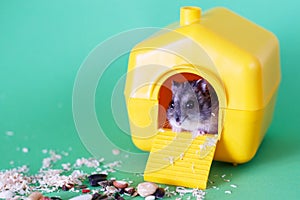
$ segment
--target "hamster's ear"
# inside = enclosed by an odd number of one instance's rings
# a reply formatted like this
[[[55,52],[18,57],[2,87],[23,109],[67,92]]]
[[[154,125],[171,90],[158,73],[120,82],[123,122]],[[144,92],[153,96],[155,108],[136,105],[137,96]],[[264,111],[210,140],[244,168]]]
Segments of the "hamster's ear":
[[[180,87],[180,83],[175,81],[172,81],[172,85],[171,89],[174,94],[178,89]]]
[[[208,91],[207,83],[206,80],[202,79],[197,80],[194,84],[195,90],[197,92],[202,91],[200,92],[204,93]]]

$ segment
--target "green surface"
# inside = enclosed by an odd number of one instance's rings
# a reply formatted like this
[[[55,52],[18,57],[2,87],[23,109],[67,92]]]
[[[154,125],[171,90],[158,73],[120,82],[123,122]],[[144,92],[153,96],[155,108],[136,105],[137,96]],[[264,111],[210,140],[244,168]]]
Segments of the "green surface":
[[[179,20],[179,7],[186,5],[193,5],[200,6],[204,10],[217,6],[224,6],[236,12],[275,33],[280,40],[282,78],[273,122],[256,156],[251,162],[237,167],[225,163],[213,162],[210,179],[221,189],[217,190],[209,189],[205,199],[299,199],[300,181],[300,151],[299,144],[300,140],[299,127],[300,122],[299,87],[300,68],[298,63],[300,48],[300,15],[298,10],[300,2],[292,0],[264,1],[255,0],[241,1],[228,0],[184,1],[175,0],[129,1],[63,1],[59,0],[49,1],[27,0],[29,1],[3,0],[0,3],[0,147],[1,156],[0,168],[5,169],[24,164],[28,164],[33,172],[39,169],[43,156],[42,149],[53,149],[59,151],[69,151],[70,155],[65,159],[72,162],[79,157],[87,157],[91,156],[81,141],[74,122],[72,110],[72,94],[76,76],[82,63],[91,51],[100,43],[114,35],[127,30],[144,27],[162,27]],[[105,72],[97,87],[95,98],[96,114],[108,138],[119,145],[123,149],[132,152],[140,152],[132,145],[128,135],[116,126],[110,108],[110,99],[115,84],[126,71],[128,55],[124,55],[112,63],[111,67]],[[105,152],[110,150],[107,146],[100,143],[98,148],[104,152],[106,157],[112,157]],[[122,117],[127,118],[121,105],[116,111]],[[224,174],[230,177],[231,183],[225,182],[219,177]],[[21,151],[23,147],[29,148],[28,154]],[[232,195],[225,194],[224,190],[232,190]],[[6,131],[13,131],[13,136],[8,136]],[[229,184],[235,184],[239,188],[231,188]],[[120,172],[119,176],[129,176]],[[141,159],[142,164],[146,161]]]

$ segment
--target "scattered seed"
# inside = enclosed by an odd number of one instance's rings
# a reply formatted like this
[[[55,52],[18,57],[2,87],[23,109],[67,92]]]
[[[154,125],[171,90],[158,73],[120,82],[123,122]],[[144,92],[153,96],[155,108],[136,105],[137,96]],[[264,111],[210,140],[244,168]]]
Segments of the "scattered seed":
[[[105,174],[95,174],[88,176],[89,182],[91,186],[99,186],[99,185],[98,183],[102,181],[105,181],[107,177],[107,175]]]
[[[155,196],[151,195],[150,195],[146,197],[145,196],[145,200],[155,200]]]
[[[230,182],[230,180],[228,179],[224,179],[225,182]]]
[[[123,200],[125,199],[121,196],[119,196],[115,199],[118,200]]]
[[[102,195],[97,192],[92,195],[92,199],[90,200],[100,200],[102,196]]]
[[[66,184],[62,186],[62,190],[65,191],[67,191],[74,187],[74,185],[72,184]]]
[[[118,189],[113,186],[108,186],[105,188],[107,193],[109,194],[113,194],[119,191],[118,190]]]
[[[124,188],[124,193],[129,195],[132,196],[134,194],[135,190],[135,188],[131,187],[127,187],[129,188]]]
[[[224,174],[220,177],[225,178],[226,174]]]
[[[39,200],[43,197],[42,193],[38,192],[35,192],[31,193],[28,197],[29,200]]]
[[[77,185],[73,188],[78,189],[86,189],[87,187],[87,185]]]
[[[165,195],[165,189],[163,188],[157,188],[157,189],[154,194],[155,198],[163,198]]]
[[[139,183],[137,187],[137,192],[141,197],[145,197],[151,195],[155,193],[158,187],[158,185],[154,183],[150,182],[141,182],[143,183]]]
[[[237,188],[237,185],[231,184],[230,186],[233,188]]]
[[[104,188],[106,188],[108,186],[113,186],[113,181],[111,180],[104,180],[106,181],[102,181],[98,182],[98,185]]]
[[[100,194],[97,192],[95,193],[94,193],[91,200],[103,200],[101,199],[105,200],[103,199],[108,199],[108,197],[105,193],[104,195]]]
[[[128,187],[128,183],[125,181],[113,181],[113,184],[116,188],[123,189]]]
[[[91,200],[92,199],[92,195],[90,194],[86,194],[78,196],[77,196],[70,199],[68,200]]]

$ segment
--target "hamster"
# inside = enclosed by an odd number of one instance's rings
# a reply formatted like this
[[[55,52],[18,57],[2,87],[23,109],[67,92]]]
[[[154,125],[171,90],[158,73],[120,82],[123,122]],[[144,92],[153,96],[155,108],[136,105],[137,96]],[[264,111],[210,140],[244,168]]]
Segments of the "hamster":
[[[190,131],[194,139],[196,136],[208,133],[213,134],[218,134],[218,115],[219,105],[217,97],[214,91],[207,81],[203,79],[199,79],[199,80],[180,82],[173,81],[171,89],[172,91],[172,99],[167,110],[167,118],[172,128],[172,132]]]

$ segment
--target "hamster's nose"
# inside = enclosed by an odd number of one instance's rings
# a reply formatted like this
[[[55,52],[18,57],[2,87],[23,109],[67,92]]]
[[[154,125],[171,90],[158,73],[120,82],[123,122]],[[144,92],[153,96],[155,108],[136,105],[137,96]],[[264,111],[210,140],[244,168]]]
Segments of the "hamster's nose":
[[[175,117],[177,118],[175,119],[177,123],[180,122],[180,118],[179,117]]]

